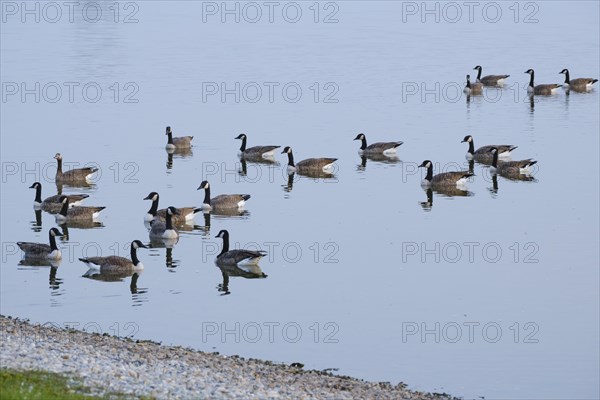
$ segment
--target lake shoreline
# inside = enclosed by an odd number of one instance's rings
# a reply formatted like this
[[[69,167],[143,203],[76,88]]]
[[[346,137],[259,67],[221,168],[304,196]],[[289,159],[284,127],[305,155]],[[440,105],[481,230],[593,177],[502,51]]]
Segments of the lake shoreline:
[[[135,396],[148,396],[156,398],[289,398],[336,399],[368,398],[387,399],[428,400],[454,399],[450,395],[411,391],[403,384],[394,385],[384,382],[369,382],[349,377],[333,375],[327,372],[303,369],[299,367],[259,360],[203,352],[182,347],[164,346],[154,342],[109,336],[68,329],[60,329],[33,324],[21,319],[0,315],[0,367],[18,370],[38,370],[73,375],[100,393],[119,392]]]

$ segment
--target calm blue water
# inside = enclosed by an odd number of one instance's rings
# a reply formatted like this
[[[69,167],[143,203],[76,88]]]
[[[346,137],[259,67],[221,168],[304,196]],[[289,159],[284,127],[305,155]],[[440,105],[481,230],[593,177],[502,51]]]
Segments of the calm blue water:
[[[406,383],[413,389],[443,392],[468,398],[593,399],[599,397],[598,176],[599,91],[536,98],[532,106],[526,94],[527,68],[535,68],[537,83],[563,83],[562,68],[570,68],[571,77],[599,77],[599,4],[595,2],[478,3],[469,21],[469,8],[437,3],[387,2],[276,3],[271,15],[263,3],[227,3],[229,15],[219,2],[157,2],[104,3],[97,18],[96,3],[82,2],[71,12],[31,2],[28,15],[18,2],[2,2],[1,48],[2,88],[1,314],[201,349],[305,365],[315,369],[336,368],[339,373],[367,379]],[[132,277],[90,279],[79,256],[127,254],[131,240],[150,241],[142,219],[151,203],[142,200],[151,190],[161,193],[161,206],[200,206],[204,194],[196,189],[204,178],[211,182],[212,193],[251,193],[244,216],[197,216],[172,249],[156,247],[138,252],[146,268],[132,287]],[[71,227],[59,243],[64,257],[58,268],[23,265],[15,241],[45,241],[55,218],[43,212],[39,224],[32,209],[32,182],[41,180],[45,197],[54,193],[55,152],[62,152],[67,169],[93,162],[102,172],[90,188],[64,188],[64,192],[90,194],[86,204],[106,206],[94,230]],[[464,135],[473,134],[476,146],[496,143],[519,145],[512,159],[538,159],[534,181],[492,180],[488,169],[476,163],[467,196],[433,194],[431,202],[419,184],[424,172],[416,168],[425,158],[434,161],[436,171],[466,168]],[[249,163],[242,177],[235,135],[247,133],[250,145],[292,145],[297,160],[322,156],[338,158],[334,179],[286,178],[284,155],[277,154],[278,165]],[[213,260],[222,243],[213,236],[228,228],[234,246],[266,249],[270,254],[260,262],[264,280],[233,276],[226,282]],[[461,92],[467,74],[479,63],[487,74],[511,74],[504,88],[467,101]],[[403,140],[397,160],[361,162],[353,137],[363,131],[370,141]],[[195,135],[193,152],[169,157],[164,149],[167,124],[178,135]]]

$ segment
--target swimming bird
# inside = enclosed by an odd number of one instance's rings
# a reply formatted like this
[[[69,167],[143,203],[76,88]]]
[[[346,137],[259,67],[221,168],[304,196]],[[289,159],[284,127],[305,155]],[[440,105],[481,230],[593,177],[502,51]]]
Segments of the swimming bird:
[[[382,154],[391,155],[395,155],[398,147],[404,143],[402,141],[390,142],[379,142],[368,145],[367,144],[366,136],[362,133],[360,133],[352,140],[361,140],[361,146],[359,150],[359,154],[366,155],[377,155]]]
[[[55,217],[57,223],[61,224],[65,222],[78,221],[92,220],[98,217],[99,213],[107,207],[80,206],[69,208],[69,201],[68,197],[63,195],[59,199],[62,204],[61,210],[59,212]]]
[[[493,147],[489,150],[493,156],[492,164],[490,168],[491,172],[495,174],[499,174],[505,176],[515,176],[521,174],[530,174],[531,172],[530,167],[537,163],[537,161],[530,159],[521,160],[517,161],[498,161],[498,149],[495,147]]]
[[[43,210],[48,212],[55,213],[59,212],[62,207],[60,200],[61,195],[58,194],[48,197],[42,201],[41,193],[42,191],[42,186],[40,182],[35,182],[28,188],[32,188],[36,189],[36,193],[34,201],[34,208]],[[85,199],[90,196],[86,194],[72,194],[66,196],[69,200],[69,205],[74,206],[79,205]]]
[[[488,75],[481,78],[482,72],[482,66],[478,65],[472,69],[479,71],[478,72],[476,82],[480,82],[485,86],[503,86],[505,79],[511,75]]]
[[[582,92],[589,91],[592,89],[594,83],[596,83],[599,79],[589,78],[578,78],[571,80],[570,77],[569,70],[565,68],[558,74],[565,74],[565,81],[563,84],[563,88],[568,91],[571,90]]]
[[[246,201],[252,197],[248,194],[239,194],[219,195],[215,197],[211,198],[210,195],[210,187],[209,183],[205,179],[196,190],[205,189],[205,194],[202,206],[202,209],[206,210],[217,209],[236,209],[244,207]]]
[[[563,85],[557,84],[544,84],[534,85],[534,69],[529,69],[524,72],[530,74],[530,81],[527,90],[529,94],[544,95],[551,95],[556,93],[556,91]]]
[[[257,265],[260,259],[267,254],[265,251],[257,251],[234,249],[236,250],[229,250],[229,234],[227,230],[221,230],[215,238],[223,238],[223,247],[221,252],[217,256],[215,262],[219,264],[242,266],[246,265],[249,266]]]
[[[427,174],[425,178],[422,182],[422,186],[436,188],[436,187],[455,186],[463,186],[467,181],[469,177],[474,176],[472,172],[468,171],[448,172],[433,175],[433,163],[429,160],[425,160],[419,167],[427,168]]]
[[[51,228],[49,231],[49,245],[47,244],[27,242],[17,242],[18,247],[24,252],[25,258],[40,260],[58,260],[62,258],[61,251],[57,248],[55,237],[63,234],[56,228]]]
[[[137,256],[137,248],[148,248],[142,242],[138,240],[131,241],[130,252],[131,260],[124,257],[116,256],[79,258],[79,260],[85,263],[89,268],[98,269],[102,272],[110,273],[112,272],[117,273],[139,271],[143,269],[144,267]]]
[[[192,147],[192,143],[193,136],[173,137],[171,127],[167,125],[166,130],[166,135],[168,136],[168,140],[167,144],[165,148],[168,150],[183,149],[187,149]]]
[[[149,233],[150,239],[176,239],[180,236],[178,232],[173,226],[172,217],[179,214],[178,210],[174,207],[171,206],[167,208],[166,216],[164,221],[159,219],[151,221],[151,228]]]
[[[478,95],[482,94],[483,90],[483,84],[479,82],[471,83],[470,80],[470,75],[467,75],[466,78],[467,82],[465,87],[463,91],[466,95]]]
[[[246,149],[247,141],[247,135],[243,133],[234,138],[236,139],[243,140],[240,149],[240,156],[251,159],[254,158],[270,158],[274,156],[274,150],[281,146],[270,145],[264,146],[254,146]]]
[[[298,163],[294,163],[294,159],[292,150],[290,146],[286,146],[283,150],[281,154],[287,153],[288,157],[288,163],[287,170],[288,174],[295,172],[303,173],[304,172],[308,173],[315,172],[323,172],[329,174],[333,173],[333,164],[338,158],[311,158],[300,161]]]
[[[90,181],[90,176],[96,172],[99,168],[91,167],[86,167],[82,168],[74,169],[64,172],[62,170],[62,161],[63,159],[61,153],[57,153],[54,157],[57,161],[57,169],[55,177],[55,181],[61,183],[81,183]]]
[[[493,156],[490,152],[490,149],[493,147],[497,148],[500,157],[509,157],[511,152],[519,146],[507,145],[491,145],[483,146],[475,150],[473,137],[467,134],[461,142],[462,143],[466,142],[470,145],[467,153],[466,158],[470,160],[473,159],[484,162],[488,162],[492,160]]]
[[[152,204],[150,208],[144,217],[144,221],[147,222],[154,220],[156,216],[157,217],[164,220],[166,217],[167,209],[158,209],[159,198],[159,194],[156,192],[151,192],[142,200],[152,200]],[[173,215],[172,218],[173,223],[177,225],[183,224],[187,222],[193,221],[196,213],[197,213],[203,210],[201,208],[189,207],[176,207],[180,215]]]

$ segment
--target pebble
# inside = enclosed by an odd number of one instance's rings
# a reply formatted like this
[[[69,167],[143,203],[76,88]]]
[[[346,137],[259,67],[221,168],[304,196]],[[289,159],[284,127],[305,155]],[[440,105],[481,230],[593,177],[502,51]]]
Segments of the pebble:
[[[319,371],[306,371],[299,368],[271,362],[202,352],[180,347],[166,346],[147,341],[135,341],[114,337],[36,325],[15,318],[0,316],[0,366],[20,370],[42,370],[58,373],[68,373],[81,379],[84,385],[90,387],[94,394],[102,395],[108,392],[118,392],[131,396],[142,396],[162,399],[214,398],[243,399],[357,399],[456,400],[447,394],[435,394],[408,390],[405,384],[392,385],[388,383],[369,382]]]

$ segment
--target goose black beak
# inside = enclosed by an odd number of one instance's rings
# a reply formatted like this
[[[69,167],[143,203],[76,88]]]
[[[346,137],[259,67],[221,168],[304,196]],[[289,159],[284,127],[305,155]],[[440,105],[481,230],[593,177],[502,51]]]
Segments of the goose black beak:
[[[467,141],[463,139],[463,141],[462,139],[460,143],[463,143]]]
[[[152,199],[148,196],[147,195],[144,199],[143,197],[143,200],[148,200]]]

